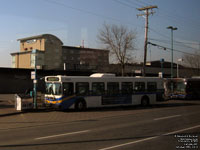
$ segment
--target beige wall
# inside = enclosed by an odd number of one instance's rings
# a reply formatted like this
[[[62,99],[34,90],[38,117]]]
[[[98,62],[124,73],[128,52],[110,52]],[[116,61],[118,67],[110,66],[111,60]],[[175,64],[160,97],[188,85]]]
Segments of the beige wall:
[[[63,49],[62,45],[63,45],[62,41],[55,36],[53,35],[48,34],[44,34],[44,35],[35,36],[27,38],[19,39],[20,43],[20,52],[11,54],[16,56],[15,61],[15,67],[18,68],[31,68],[31,52],[34,48],[38,50],[37,54],[39,55],[37,59],[37,65],[39,64],[44,69],[53,69],[58,70],[63,69],[64,65],[64,63],[72,65],[72,66],[77,65],[102,66],[108,65],[108,51],[97,50],[93,49],[81,48],[67,47]]]
[[[37,49],[43,51],[45,51],[45,39],[34,39],[30,40],[22,41],[20,43],[20,52],[32,51],[32,49]]]
[[[30,53],[26,53],[26,54],[15,55],[17,56],[16,66],[18,62],[19,67],[16,68],[30,68],[31,66],[30,65],[30,61],[31,57]]]
[[[19,55],[17,55],[19,54],[15,55],[15,68],[18,68],[19,66],[19,62],[18,64],[19,60]]]

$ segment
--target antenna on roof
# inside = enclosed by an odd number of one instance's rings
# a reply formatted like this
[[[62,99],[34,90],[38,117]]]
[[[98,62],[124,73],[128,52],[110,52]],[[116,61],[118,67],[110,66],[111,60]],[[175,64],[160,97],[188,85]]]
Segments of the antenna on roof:
[[[84,48],[84,40],[82,40],[82,48]]]

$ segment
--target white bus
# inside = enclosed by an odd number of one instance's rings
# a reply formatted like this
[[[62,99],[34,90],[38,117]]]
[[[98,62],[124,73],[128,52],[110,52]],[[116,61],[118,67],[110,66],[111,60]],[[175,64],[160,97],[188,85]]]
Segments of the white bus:
[[[156,104],[156,98],[162,98],[164,93],[163,82],[163,78],[149,77],[117,77],[113,74],[105,74],[95,73],[88,77],[84,76],[60,76],[62,75],[54,76],[46,76],[45,79],[46,88],[45,97],[45,104],[48,106],[52,106],[57,107],[63,110],[70,108],[74,108],[78,110],[84,110],[87,108],[97,107],[116,106],[139,105],[145,106],[151,104]]]
[[[190,78],[180,78],[166,79],[165,84],[165,94],[166,98],[171,99],[191,99],[195,100],[200,99],[200,78],[198,77],[194,77]]]

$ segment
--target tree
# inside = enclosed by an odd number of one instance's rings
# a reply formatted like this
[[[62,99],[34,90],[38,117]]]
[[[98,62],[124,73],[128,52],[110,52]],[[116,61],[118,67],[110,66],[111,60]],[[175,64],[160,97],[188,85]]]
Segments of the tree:
[[[97,36],[100,41],[106,46],[106,49],[110,50],[110,54],[114,57],[121,66],[121,72],[122,76],[124,76],[125,66],[125,64],[129,62],[132,58],[131,52],[134,50],[134,41],[136,38],[136,33],[131,30],[128,30],[128,28],[124,26],[110,25],[104,24],[102,28],[99,30],[99,34]]]
[[[191,55],[185,54],[183,58],[185,64],[189,67],[193,69],[193,73],[197,75],[200,75],[200,54],[197,50],[194,55]]]

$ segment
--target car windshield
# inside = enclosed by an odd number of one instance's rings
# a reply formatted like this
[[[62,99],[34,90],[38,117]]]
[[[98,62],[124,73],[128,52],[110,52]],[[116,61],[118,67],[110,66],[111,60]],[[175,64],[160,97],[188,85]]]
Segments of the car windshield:
[[[46,94],[59,95],[61,94],[61,84],[59,83],[46,83]]]

